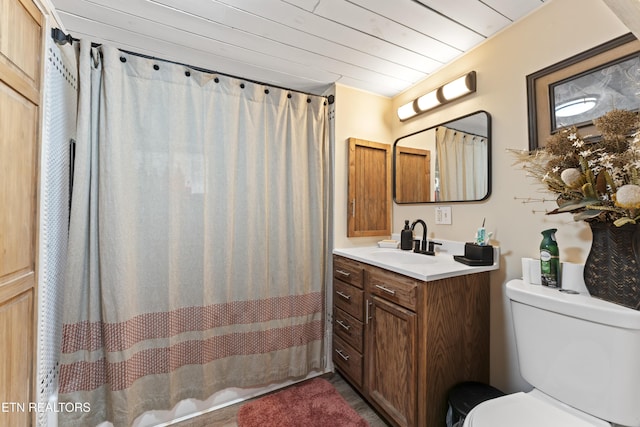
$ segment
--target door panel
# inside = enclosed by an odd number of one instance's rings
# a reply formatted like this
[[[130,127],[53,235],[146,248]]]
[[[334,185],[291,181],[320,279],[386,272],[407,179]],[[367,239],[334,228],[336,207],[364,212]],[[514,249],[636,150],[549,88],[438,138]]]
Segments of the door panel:
[[[416,422],[417,410],[416,363],[418,359],[416,341],[416,330],[417,322],[415,313],[377,297],[371,297],[370,340],[367,355],[369,363],[367,370],[369,375],[368,382],[368,393],[371,399],[376,403],[400,426],[414,426]]]

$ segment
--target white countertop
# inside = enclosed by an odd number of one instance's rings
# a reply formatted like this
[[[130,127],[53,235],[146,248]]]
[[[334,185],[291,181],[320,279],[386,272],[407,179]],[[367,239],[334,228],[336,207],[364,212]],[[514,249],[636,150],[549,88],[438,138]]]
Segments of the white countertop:
[[[494,247],[494,264],[489,266],[469,266],[453,260],[453,255],[464,255],[464,243],[440,240],[436,240],[443,244],[434,256],[424,255],[398,249],[381,248],[369,246],[365,247],[356,247],[333,250],[333,254],[338,255],[405,275],[423,281],[430,281],[499,269],[499,248]]]

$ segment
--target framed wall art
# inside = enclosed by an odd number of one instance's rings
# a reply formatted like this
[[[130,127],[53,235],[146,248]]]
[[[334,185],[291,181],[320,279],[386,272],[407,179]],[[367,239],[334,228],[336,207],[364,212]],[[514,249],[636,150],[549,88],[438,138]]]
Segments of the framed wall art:
[[[527,76],[527,90],[529,137],[529,150],[544,147],[546,139],[552,134],[565,127],[574,125],[579,128],[582,134],[597,138],[592,120],[601,116],[612,109],[623,109],[637,111],[640,107],[640,41],[633,34],[629,33],[545,68]]]

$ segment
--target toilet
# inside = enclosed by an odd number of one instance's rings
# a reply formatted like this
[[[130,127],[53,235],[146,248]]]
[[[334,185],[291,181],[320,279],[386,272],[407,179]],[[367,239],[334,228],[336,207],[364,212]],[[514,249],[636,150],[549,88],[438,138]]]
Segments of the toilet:
[[[613,426],[640,427],[640,312],[581,294],[572,294],[555,289],[527,283],[521,280],[511,280],[505,287],[511,305],[518,358],[521,376],[535,388],[527,393],[519,392],[483,402],[470,411],[464,422],[463,427],[574,427]]]

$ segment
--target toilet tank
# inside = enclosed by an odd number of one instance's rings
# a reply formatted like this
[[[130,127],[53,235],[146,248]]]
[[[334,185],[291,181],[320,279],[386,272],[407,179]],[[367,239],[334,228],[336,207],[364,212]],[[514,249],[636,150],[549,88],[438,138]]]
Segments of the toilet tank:
[[[506,284],[506,294],[510,298],[520,371],[524,379],[537,389],[566,404],[601,419],[625,426],[640,427],[640,312],[582,294],[574,295],[561,292],[556,289],[526,283],[521,280],[512,280]]]

